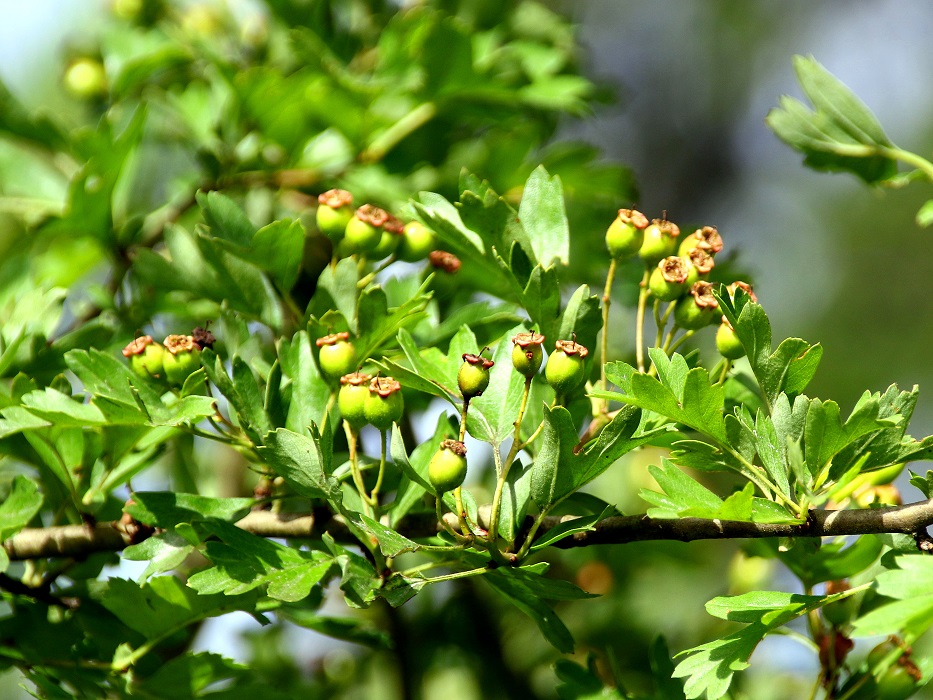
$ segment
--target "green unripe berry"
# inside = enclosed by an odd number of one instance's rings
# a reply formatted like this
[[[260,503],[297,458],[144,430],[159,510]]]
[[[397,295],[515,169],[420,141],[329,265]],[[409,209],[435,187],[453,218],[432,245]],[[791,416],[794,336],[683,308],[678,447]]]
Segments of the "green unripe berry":
[[[357,360],[355,348],[349,341],[349,332],[338,332],[323,337],[316,340],[316,345],[320,348],[318,360],[319,368],[326,379],[333,381],[351,372],[357,365]]]
[[[351,427],[355,432],[368,422],[365,415],[365,402],[369,395],[369,386],[372,380],[372,375],[359,372],[343,375],[340,380],[341,385],[338,395],[337,403],[342,417]]]
[[[165,352],[163,358],[163,366],[165,377],[170,384],[181,386],[188,376],[201,367],[200,356],[200,348],[191,335],[168,335],[163,342]]]
[[[543,354],[542,347],[545,337],[533,331],[518,333],[513,339],[512,362],[515,369],[528,380],[536,375],[540,368],[543,360]]]
[[[417,262],[427,257],[430,252],[436,248],[436,237],[433,231],[417,221],[412,221],[405,225],[403,231],[403,237],[400,242],[398,252],[399,259],[408,262]]]
[[[679,256],[686,259],[688,272],[687,281],[687,289],[691,288],[695,283],[707,277],[714,267],[715,264],[714,259],[706,250],[700,247],[696,247],[688,252],[686,256]]]
[[[697,248],[704,250],[711,256],[721,251],[723,247],[723,243],[720,235],[715,227],[709,226],[705,226],[696,230],[681,241],[678,250],[678,255],[684,257],[688,256],[689,252]]]
[[[458,386],[465,401],[467,401],[482,394],[488,386],[490,381],[489,370],[495,363],[479,355],[466,353],[461,356],[463,361],[458,372]]]
[[[716,346],[719,353],[725,358],[731,360],[738,360],[746,354],[744,347],[739,339],[730,323],[724,318],[717,331],[716,338]]]
[[[616,218],[608,228],[605,237],[607,248],[612,258],[621,260],[628,258],[638,253],[644,242],[644,231],[648,224],[647,216],[636,210],[626,209],[620,209]]]
[[[550,354],[545,369],[545,377],[547,381],[559,396],[565,396],[582,382],[585,374],[584,359],[588,353],[588,349],[572,340],[567,341],[557,340],[555,346],[555,351]]]
[[[366,421],[381,431],[389,430],[393,423],[400,421],[403,412],[404,406],[400,383],[392,377],[377,377],[371,381],[368,394],[365,399],[363,408]]]
[[[438,450],[432,457],[429,463],[428,472],[429,479],[438,495],[455,489],[461,486],[465,479],[467,471],[466,447],[462,442],[448,439],[441,442]]]
[[[849,597],[826,604],[820,609],[824,619],[835,627],[839,627],[848,623],[855,615],[857,611],[857,602],[853,595]],[[826,588],[826,595],[841,593],[850,590],[849,583],[843,580],[837,581],[828,581]]]
[[[687,288],[688,266],[684,259],[676,256],[670,256],[661,260],[649,276],[649,290],[654,297],[662,301],[672,301],[683,295]]]
[[[399,245],[403,238],[403,225],[401,221],[390,214],[387,219],[382,228],[382,233],[379,242],[374,249],[370,252],[369,257],[374,260],[381,260],[396,252]]]
[[[108,89],[107,78],[103,64],[97,58],[83,57],[73,61],[66,70],[64,77],[64,83],[67,90],[76,97],[83,100],[89,100],[106,96]]]
[[[918,682],[922,679],[922,674],[911,658],[911,651],[909,647],[904,647],[903,653],[877,680],[877,693],[875,697],[879,700],[905,700],[916,691]],[[879,665],[897,648],[901,645],[892,637],[874,648],[869,654],[867,660],[869,667],[873,670]]]
[[[339,243],[344,236],[345,230],[354,213],[352,206],[352,194],[346,190],[332,189],[317,196],[319,204],[315,215],[318,229],[334,243]]]
[[[681,328],[689,330],[697,330],[713,323],[721,317],[717,299],[712,295],[713,285],[703,280],[693,285],[689,294],[679,301],[674,311],[675,323]]]
[[[638,252],[639,257],[650,267],[655,265],[664,258],[673,255],[677,247],[677,238],[680,232],[678,226],[665,219],[654,219],[644,231],[644,241]]]
[[[355,214],[346,225],[344,232],[344,237],[340,244],[340,251],[348,255],[364,253],[371,251],[378,245],[382,236],[382,226],[388,220],[388,215],[384,210],[369,204],[365,204],[356,210]]]
[[[122,350],[123,356],[128,358],[132,371],[139,376],[147,378],[163,378],[164,372],[163,366],[164,348],[149,335],[144,335],[135,339]]]

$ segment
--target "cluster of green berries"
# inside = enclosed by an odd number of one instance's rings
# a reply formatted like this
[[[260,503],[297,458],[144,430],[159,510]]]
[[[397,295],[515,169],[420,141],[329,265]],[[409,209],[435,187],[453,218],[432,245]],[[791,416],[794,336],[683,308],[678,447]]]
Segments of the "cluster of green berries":
[[[132,371],[139,376],[165,382],[173,386],[182,386],[187,378],[201,366],[200,355],[202,349],[212,347],[215,340],[213,334],[201,328],[195,328],[191,335],[174,334],[167,336],[161,345],[149,335],[139,336],[122,349],[123,354],[129,361]]]
[[[612,259],[621,260],[638,256],[649,270],[647,285],[650,293],[658,301],[678,302],[674,309],[674,321],[681,329],[697,330],[723,319],[716,337],[717,347],[723,356],[729,359],[739,359],[745,352],[732,327],[719,312],[718,303],[712,293],[714,288],[707,280],[715,264],[714,256],[724,248],[722,239],[716,227],[704,226],[681,239],[680,227],[665,219],[654,219],[650,223],[645,215],[637,210],[620,209],[617,217],[607,229],[606,244]],[[737,285],[754,298],[750,286],[741,281],[729,286],[732,295]]]
[[[319,195],[316,219],[319,230],[332,241],[339,256],[364,255],[372,259],[382,259],[394,254],[400,259],[407,262],[416,262],[425,258],[436,246],[436,239],[433,231],[416,221],[406,223],[382,209],[368,203],[354,209],[352,194],[345,190],[333,189]]]
[[[924,675],[912,658],[912,649],[896,637],[891,637],[872,649],[867,658],[868,671],[864,674],[855,674],[841,689],[841,693],[852,700],[905,700],[915,694]],[[893,664],[877,677],[872,673],[885,659],[899,649],[902,653]]]
[[[374,376],[361,372],[352,372],[341,377],[337,401],[343,419],[357,432],[368,423],[381,431],[389,430],[393,423],[400,421],[404,408],[401,383],[391,377]]]

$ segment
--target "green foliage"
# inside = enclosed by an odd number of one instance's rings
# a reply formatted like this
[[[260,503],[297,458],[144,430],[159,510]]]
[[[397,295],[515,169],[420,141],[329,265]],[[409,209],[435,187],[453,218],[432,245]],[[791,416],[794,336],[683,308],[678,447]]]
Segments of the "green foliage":
[[[607,272],[604,296],[593,294],[580,269],[597,258],[588,243],[635,194],[629,175],[582,144],[547,144],[561,119],[589,112],[598,90],[578,72],[573,27],[539,2],[340,3],[270,0],[254,34],[225,11],[156,2],[114,12],[95,43],[110,84],[82,107],[81,126],[32,113],[0,85],[0,141],[53,181],[1,186],[0,201],[29,185],[56,195],[18,200],[0,222],[17,241],[0,281],[0,665],[19,668],[39,697],[336,697],[339,684],[326,661],[304,676],[265,641],[298,627],[367,647],[366,664],[396,664],[411,694],[453,648],[486,669],[482,687],[526,695],[502,648],[513,612],[550,647],[521,649],[526,669],[553,663],[560,698],[724,698],[761,640],[805,616],[816,647],[828,638],[890,634],[912,643],[933,625],[928,559],[911,550],[905,526],[878,527],[897,513],[856,507],[891,468],[933,456],[933,436],[917,440],[906,434],[919,391],[865,392],[847,415],[838,402],[806,395],[823,348],[794,337],[775,343],[765,309],[743,288],[715,286],[704,314],[730,323],[748,360],[712,362],[696,349],[677,350],[706,329],[679,327],[677,310],[694,298],[659,299],[635,269],[601,251]],[[663,637],[619,660],[624,644],[591,637],[576,613],[630,572],[560,554],[559,548],[692,536],[693,519],[762,535],[748,553],[782,562],[807,593],[752,590],[708,602],[710,615],[745,627],[715,627],[718,638],[671,656]],[[933,173],[931,164],[894,146],[864,104],[812,59],[797,59],[798,76],[813,109],[787,97],[768,123],[815,168],[851,171],[870,184],[903,184],[897,161]],[[393,253],[350,253],[316,226],[317,194],[345,188],[356,200],[386,210],[380,233],[391,243],[404,221],[431,228],[437,248],[424,260],[400,262]],[[365,402],[398,379],[407,409],[395,420],[343,420],[337,372],[323,372],[318,341],[333,333],[348,333]],[[138,335],[190,334],[201,365],[182,382],[167,371],[138,371],[126,360]],[[249,665],[193,649],[202,622],[242,611],[273,631],[257,632]],[[557,341],[574,341],[573,386],[515,370],[513,336],[543,334],[550,355]],[[430,460],[443,442],[466,444],[467,481],[439,496],[430,483]],[[635,358],[609,356],[610,301],[620,289],[635,318]],[[777,532],[805,534],[829,504],[864,526],[859,538],[763,537]],[[494,363],[476,396],[457,387],[464,354],[482,354]],[[821,658],[821,678],[830,694],[865,670]],[[646,513],[622,517],[613,486],[639,483]],[[819,608],[848,598],[858,610],[852,620],[830,625]],[[121,560],[143,563],[136,582],[110,573]],[[816,596],[813,586],[845,579],[854,587]],[[918,531],[931,521],[923,503],[910,507]],[[620,628],[636,603],[615,595]],[[584,666],[566,657],[580,647],[595,651]],[[929,498],[932,478],[913,475],[911,483]],[[653,304],[656,342],[644,342]]]

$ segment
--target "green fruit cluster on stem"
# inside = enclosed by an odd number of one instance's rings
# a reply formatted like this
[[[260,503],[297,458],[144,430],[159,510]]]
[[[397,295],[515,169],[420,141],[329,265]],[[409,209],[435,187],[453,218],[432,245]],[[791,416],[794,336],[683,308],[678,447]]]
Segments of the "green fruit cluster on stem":
[[[653,219],[650,225],[644,229],[644,240],[638,252],[639,257],[650,267],[655,265],[665,257],[673,255],[677,247],[677,238],[680,233],[679,226],[665,219]]]
[[[723,242],[721,237],[716,228],[712,226],[703,226],[684,238],[681,242],[678,249],[678,255],[685,257],[689,255],[690,251],[698,248],[705,251],[711,256],[721,251],[723,247]]]
[[[185,379],[200,367],[200,348],[191,335],[168,335],[164,341],[163,368],[166,380],[171,384],[179,386],[184,384]]]
[[[669,256],[662,259],[650,274],[648,283],[651,294],[656,298],[662,301],[672,301],[680,297],[686,291],[689,272],[687,262],[682,258],[675,256]]]

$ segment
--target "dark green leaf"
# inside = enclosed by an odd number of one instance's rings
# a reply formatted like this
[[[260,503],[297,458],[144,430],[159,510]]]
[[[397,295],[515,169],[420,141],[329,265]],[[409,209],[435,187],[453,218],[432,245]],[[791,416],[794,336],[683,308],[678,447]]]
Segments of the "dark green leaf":
[[[312,429],[312,437],[281,428],[267,434],[264,446],[259,448],[260,455],[273,470],[284,479],[299,494],[308,498],[325,498],[338,503],[341,497],[338,483],[331,473],[331,467],[321,446],[320,436],[315,428]]]
[[[211,191],[206,193],[198,192],[196,197],[213,236],[244,247],[249,247],[253,240],[256,230],[243,210],[231,199],[219,191]]]
[[[255,503],[253,499],[245,498],[212,498],[193,494],[165,492],[134,492],[133,503],[125,507],[126,511],[136,519],[147,525],[165,528],[172,528],[178,523],[214,519],[234,521],[244,516]]]
[[[537,259],[545,265],[551,265],[555,258],[560,263],[569,264],[569,228],[564,206],[562,185],[558,176],[551,177],[541,165],[533,171],[525,184],[519,210],[519,218],[524,229],[528,236]]]
[[[27,525],[39,511],[43,502],[43,496],[39,491],[37,483],[21,475],[16,475],[13,480],[9,493],[0,505],[0,542],[5,540]]]

